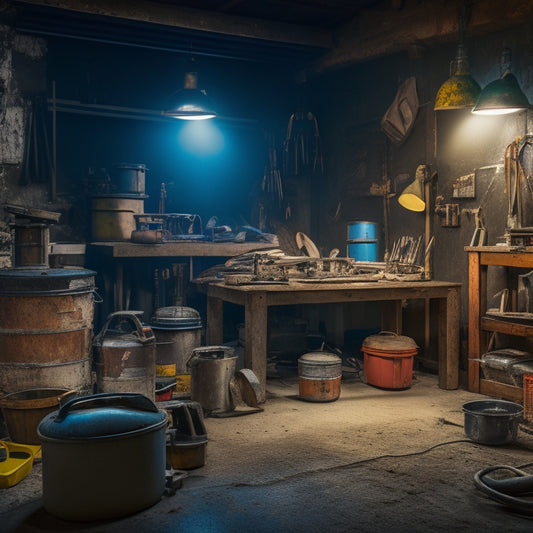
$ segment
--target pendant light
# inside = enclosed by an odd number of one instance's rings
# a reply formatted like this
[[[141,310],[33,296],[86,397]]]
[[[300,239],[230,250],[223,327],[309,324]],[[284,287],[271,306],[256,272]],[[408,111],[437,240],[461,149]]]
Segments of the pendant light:
[[[457,49],[456,58],[452,61],[450,71],[450,78],[444,82],[438,91],[436,96],[434,109],[439,110],[456,109],[474,106],[481,91],[481,88],[474,78],[470,75],[468,60],[466,53],[466,49],[463,44],[459,44]]]
[[[456,109],[474,106],[481,91],[481,88],[474,78],[470,75],[469,68],[469,64],[466,52],[466,47],[464,43],[467,23],[467,7],[466,2],[463,2],[461,12],[459,18],[459,42],[455,58],[450,65],[450,76],[442,85],[439,89],[436,96],[434,109],[439,110]]]
[[[511,49],[505,48],[500,57],[500,78],[488,84],[481,92],[472,113],[491,115],[507,114],[531,108],[530,104],[526,96],[522,91],[515,76],[511,72]]]
[[[202,120],[214,118],[218,115],[214,110],[212,102],[204,90],[198,89],[197,76],[197,72],[188,72],[185,74],[184,87],[173,94],[166,109],[162,111],[163,115],[179,119],[188,120]]]

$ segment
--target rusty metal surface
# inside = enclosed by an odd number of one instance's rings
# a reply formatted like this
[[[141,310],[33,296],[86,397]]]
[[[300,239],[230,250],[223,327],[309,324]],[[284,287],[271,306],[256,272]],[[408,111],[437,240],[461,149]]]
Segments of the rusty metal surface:
[[[91,345],[91,330],[86,327],[73,330],[60,332],[50,331],[39,331],[17,330],[0,331],[0,362],[7,363],[26,363],[34,365],[75,361],[88,356]]]
[[[91,392],[93,386],[91,376],[91,358],[87,357],[76,362],[35,365],[31,363],[0,363],[0,395],[35,388],[64,388],[77,391],[81,394],[87,394]]]
[[[97,359],[96,364],[99,374],[103,377],[117,378],[124,377],[125,379],[129,376],[141,374],[155,374],[155,344],[144,345],[127,343],[118,344],[111,346],[106,343],[104,346],[98,348],[95,355]]]
[[[334,378],[307,378],[299,376],[299,398],[303,400],[315,402],[327,402],[336,400],[339,398],[341,389],[341,376]]]
[[[10,329],[21,330],[34,328],[37,323],[39,330],[59,330],[74,329],[80,327],[92,327],[94,312],[94,302],[92,293],[88,292],[84,294],[70,295],[53,295],[45,297],[39,296],[0,296],[0,329],[5,330]]]

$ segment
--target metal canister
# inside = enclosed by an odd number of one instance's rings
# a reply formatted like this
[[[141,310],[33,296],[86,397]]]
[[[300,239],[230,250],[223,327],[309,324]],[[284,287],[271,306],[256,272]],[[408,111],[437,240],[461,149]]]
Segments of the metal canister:
[[[342,373],[342,362],[341,358],[328,352],[320,351],[306,353],[298,359],[299,387],[299,398],[303,400],[317,402],[325,402],[337,400],[340,396]]]
[[[118,193],[143,194],[145,193],[145,176],[146,166],[143,164],[130,164],[122,163],[114,167],[112,175],[111,187]]]
[[[98,392],[120,393],[125,392],[142,394],[155,401],[155,337],[151,328],[140,321],[138,311],[120,311],[110,314],[102,329],[93,341],[96,372],[96,383]]]
[[[181,306],[173,306],[156,309],[150,323],[156,338],[156,376],[176,376],[177,392],[190,392],[190,370],[187,366],[187,361],[191,356],[194,349],[201,346],[201,336],[202,324],[200,314],[195,309]]]
[[[95,272],[83,269],[52,269],[15,268],[2,270],[0,274],[0,395],[35,388],[64,388],[86,393],[92,391],[91,368],[91,350],[94,310],[94,280]]]
[[[191,370],[191,399],[198,402],[206,412],[227,412],[234,409],[230,391],[230,381],[235,373],[237,357],[234,353],[234,349],[227,346],[206,346],[194,349],[188,363]]]

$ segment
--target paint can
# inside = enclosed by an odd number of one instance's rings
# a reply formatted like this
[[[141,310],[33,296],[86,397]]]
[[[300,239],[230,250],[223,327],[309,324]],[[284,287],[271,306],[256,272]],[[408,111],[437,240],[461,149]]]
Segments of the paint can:
[[[315,402],[325,402],[334,401],[338,399],[340,395],[342,374],[342,361],[340,357],[325,351],[308,352],[298,359],[299,389],[299,398],[303,400]]]

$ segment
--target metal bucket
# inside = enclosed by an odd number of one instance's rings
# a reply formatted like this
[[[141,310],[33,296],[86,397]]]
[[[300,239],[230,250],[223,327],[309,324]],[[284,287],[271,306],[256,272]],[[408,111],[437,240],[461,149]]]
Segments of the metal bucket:
[[[137,229],[134,214],[142,214],[144,211],[144,199],[147,195],[119,194],[114,195],[108,195],[96,196],[92,198],[92,237],[93,241],[130,241],[132,232]]]
[[[205,412],[227,412],[234,409],[229,387],[231,379],[235,373],[237,356],[233,354],[235,349],[225,346],[207,346],[194,349],[188,363],[191,370],[191,400],[196,401],[201,405]]]
[[[145,194],[145,174],[146,168],[144,164],[119,164],[114,167],[111,183],[111,187],[118,193],[122,193]]]
[[[299,398],[303,400],[317,402],[325,402],[337,400],[340,395],[342,372],[342,362],[341,358],[333,354],[321,351],[310,352],[301,356],[298,360],[299,388]]]
[[[486,445],[500,445],[512,442],[516,439],[519,422],[521,421],[523,413],[523,407],[519,404],[505,400],[491,399],[486,400],[478,400],[465,403],[462,408],[464,413],[464,428],[466,436],[475,442]]]
[[[180,392],[190,392],[190,379],[185,376],[190,374],[187,364],[193,350],[201,345],[201,333],[202,325],[200,315],[195,309],[179,306],[158,308],[152,317],[151,326],[154,332],[156,340],[156,376],[181,376],[180,383],[189,382],[189,390],[180,390]]]
[[[94,338],[96,378],[97,392],[104,393],[139,393],[155,401],[155,337],[150,327],[142,324],[138,317],[139,311],[120,311],[110,314],[100,333]]]
[[[35,388],[62,388],[87,393],[92,389],[91,372],[91,351],[94,309],[94,271],[79,269],[11,269],[0,272],[0,395]]]

